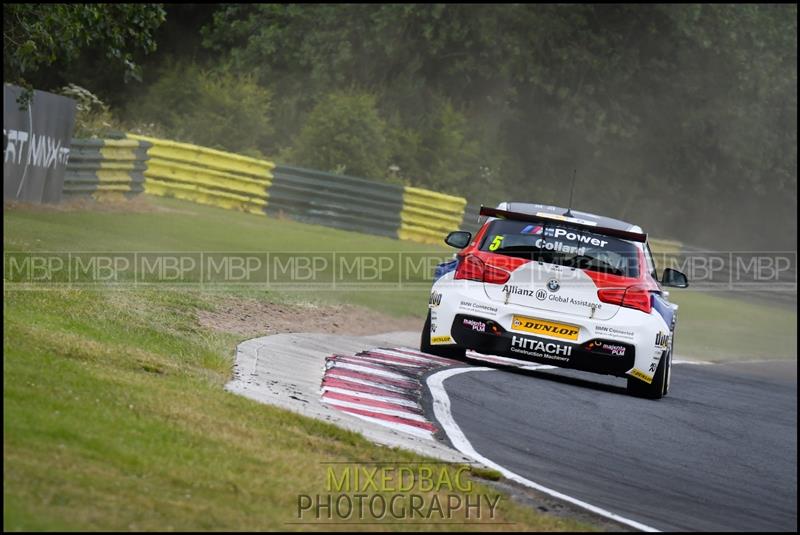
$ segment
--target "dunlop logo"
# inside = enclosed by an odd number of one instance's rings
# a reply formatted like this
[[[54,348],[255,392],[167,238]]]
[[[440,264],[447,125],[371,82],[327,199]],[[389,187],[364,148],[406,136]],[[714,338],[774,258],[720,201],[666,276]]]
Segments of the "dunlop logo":
[[[548,335],[554,337],[573,341],[578,339],[579,327],[548,321],[518,316],[514,316],[512,322],[512,329],[531,333]]]
[[[633,376],[646,382],[646,383],[651,384],[653,380],[652,376],[645,373],[638,369],[634,368],[628,373]]]

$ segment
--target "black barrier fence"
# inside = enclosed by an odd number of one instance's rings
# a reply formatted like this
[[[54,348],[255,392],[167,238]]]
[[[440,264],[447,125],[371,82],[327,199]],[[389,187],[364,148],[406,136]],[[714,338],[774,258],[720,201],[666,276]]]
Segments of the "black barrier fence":
[[[41,91],[34,91],[32,100],[25,106],[21,106],[18,101],[23,89],[4,83],[4,199],[36,203],[61,201],[65,170],[68,161],[75,119],[76,103],[72,99]]]
[[[404,188],[398,185],[386,184],[354,177],[333,174],[291,166],[279,165],[273,171],[273,180],[268,192],[269,197],[266,212],[272,215],[284,214],[298,221],[396,238],[400,227]]]
[[[65,172],[63,192],[66,196],[89,195],[100,193],[119,193],[127,195],[136,195],[144,191],[144,173],[147,168],[147,150],[151,144],[143,141],[129,140],[75,139],[72,143],[69,161]]]

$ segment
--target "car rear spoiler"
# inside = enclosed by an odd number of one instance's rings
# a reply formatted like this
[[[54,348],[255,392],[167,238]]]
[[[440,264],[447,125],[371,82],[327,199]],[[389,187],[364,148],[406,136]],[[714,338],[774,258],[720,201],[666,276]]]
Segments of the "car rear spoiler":
[[[647,234],[591,225],[563,216],[556,214],[529,214],[517,212],[512,212],[489,207],[481,206],[479,215],[520,221],[524,221],[544,223],[551,223],[556,222],[562,225],[590,231],[599,234],[644,243],[647,239]]]

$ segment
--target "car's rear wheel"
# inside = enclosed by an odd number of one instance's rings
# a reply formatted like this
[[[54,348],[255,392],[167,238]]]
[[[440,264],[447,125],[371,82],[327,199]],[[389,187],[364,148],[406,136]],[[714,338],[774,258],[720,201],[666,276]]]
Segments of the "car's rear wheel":
[[[671,358],[672,352],[670,348],[663,354],[655,373],[652,382],[649,384],[635,377],[627,377],[627,390],[629,394],[650,399],[659,399],[667,394],[669,387],[669,375],[671,371]]]
[[[420,345],[420,351],[424,353],[447,358],[458,359],[464,359],[466,355],[466,349],[455,346],[448,346],[430,345],[431,316],[430,309],[429,311],[421,334]]]

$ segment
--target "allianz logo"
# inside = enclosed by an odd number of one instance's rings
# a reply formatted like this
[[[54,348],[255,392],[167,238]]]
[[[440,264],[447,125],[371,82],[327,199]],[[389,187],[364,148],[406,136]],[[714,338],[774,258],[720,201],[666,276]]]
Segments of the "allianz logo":
[[[510,294],[530,296],[533,297],[535,292],[531,289],[522,288],[518,286],[514,285],[504,285],[502,291],[505,293]]]

